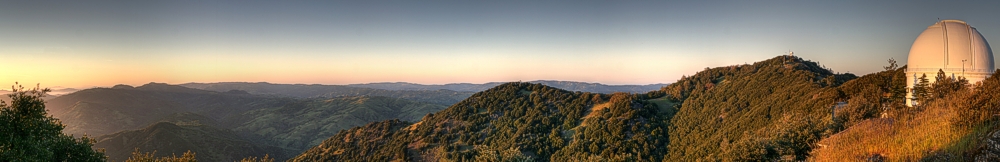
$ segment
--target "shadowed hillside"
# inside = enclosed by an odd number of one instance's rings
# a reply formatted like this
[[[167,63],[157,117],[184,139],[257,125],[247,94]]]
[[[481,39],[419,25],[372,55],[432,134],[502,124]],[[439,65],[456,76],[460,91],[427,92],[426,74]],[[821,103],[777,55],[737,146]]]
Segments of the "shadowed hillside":
[[[320,100],[301,100],[289,103],[281,107],[260,109],[246,112],[242,116],[253,117],[232,129],[239,132],[245,132],[266,138],[275,145],[292,150],[296,153],[318,144],[323,140],[341,130],[363,125],[371,122],[392,119],[399,119],[405,121],[416,121],[426,114],[442,110],[446,106],[435,104],[416,102],[403,99],[376,96],[372,97],[363,96],[359,97],[342,97]]]
[[[67,126],[65,133],[79,135],[83,134],[100,135],[112,133],[125,130],[142,128],[172,114],[187,112],[196,113],[217,120],[231,118],[245,111],[260,108],[281,106],[281,99],[250,95],[230,94],[186,88],[178,86],[155,83],[151,83],[139,87],[117,86],[113,88],[98,88],[83,90],[78,92],[57,97],[48,101],[46,105],[55,117],[61,119]],[[239,123],[223,122],[222,125],[231,125]]]
[[[166,122],[161,122],[149,126],[143,129],[127,131],[106,135],[96,138],[97,142],[93,147],[106,149],[105,154],[109,156],[109,161],[125,161],[137,148],[141,151],[156,151],[155,156],[159,157],[182,154],[189,150],[195,152],[198,159],[205,161],[232,161],[251,156],[262,156],[269,153],[271,157],[284,157],[274,152],[266,151],[267,149],[241,137],[234,132],[205,125],[177,125]]]

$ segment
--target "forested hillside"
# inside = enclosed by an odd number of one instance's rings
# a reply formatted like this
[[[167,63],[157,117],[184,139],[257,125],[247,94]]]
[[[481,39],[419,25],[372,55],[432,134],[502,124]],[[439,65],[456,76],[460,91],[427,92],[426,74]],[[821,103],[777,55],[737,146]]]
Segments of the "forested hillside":
[[[645,100],[656,96],[617,93],[612,95],[581,92],[571,92],[542,85],[518,82],[504,84],[479,93],[440,112],[428,115],[416,123],[393,120],[374,123],[340,132],[317,146],[296,157],[293,161],[391,161],[395,160],[420,161],[498,161],[522,159],[542,161],[621,160],[660,160],[666,152],[667,136],[667,119],[659,107]]]
[[[681,161],[731,161],[755,160],[777,158],[800,160],[805,159],[814,142],[821,138],[832,123],[830,115],[835,102],[845,98],[835,87],[857,76],[850,74],[835,74],[813,62],[790,56],[780,56],[750,65],[738,65],[708,69],[663,88],[663,92],[683,103],[671,121],[670,132],[669,158]]]

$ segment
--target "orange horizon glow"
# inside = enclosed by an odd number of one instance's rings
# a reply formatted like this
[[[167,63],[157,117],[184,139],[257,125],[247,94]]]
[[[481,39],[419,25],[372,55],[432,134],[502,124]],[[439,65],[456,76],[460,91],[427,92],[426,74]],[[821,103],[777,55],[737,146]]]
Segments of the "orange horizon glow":
[[[30,85],[40,84],[44,87],[82,88],[99,87],[108,87],[119,84],[137,86],[152,82],[174,84],[228,82],[266,82],[280,84],[331,84],[336,85],[381,82],[405,82],[421,84],[474,83],[546,80],[575,81],[616,85],[669,83],[674,81],[682,75],[690,75],[703,68],[693,68],[688,64],[666,64],[659,60],[679,59],[653,55],[641,55],[613,57],[609,56],[596,56],[571,59],[544,56],[518,58],[505,55],[480,55],[461,57],[446,57],[413,55],[391,56],[378,55],[366,57],[319,57],[313,58],[297,57],[249,56],[194,54],[154,58],[113,60],[106,58],[86,58],[75,55],[49,54],[20,54],[0,53],[0,55],[19,56],[11,58],[7,64],[0,64],[3,73],[0,77],[0,83]],[[662,69],[661,73],[649,74],[650,69]]]

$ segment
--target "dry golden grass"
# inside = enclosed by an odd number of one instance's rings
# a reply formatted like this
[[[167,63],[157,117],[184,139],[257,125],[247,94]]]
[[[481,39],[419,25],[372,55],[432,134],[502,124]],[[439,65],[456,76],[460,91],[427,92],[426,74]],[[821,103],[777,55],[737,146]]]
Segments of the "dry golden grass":
[[[611,104],[611,102],[604,102],[606,103],[597,104],[592,106],[589,110],[587,114],[584,118],[584,119],[592,117],[599,114],[598,113],[598,112],[609,107]]]
[[[949,106],[934,106],[918,112],[900,112],[892,118],[879,118],[865,120],[841,132],[820,141],[817,148],[812,151],[810,161],[854,161],[865,160],[876,155],[884,158],[889,161],[918,161],[926,157],[937,154],[959,155],[975,147],[977,143],[973,135],[980,131],[965,129],[958,129],[950,122],[952,118],[958,117],[954,109]],[[960,156],[952,156],[956,158],[963,158]]]

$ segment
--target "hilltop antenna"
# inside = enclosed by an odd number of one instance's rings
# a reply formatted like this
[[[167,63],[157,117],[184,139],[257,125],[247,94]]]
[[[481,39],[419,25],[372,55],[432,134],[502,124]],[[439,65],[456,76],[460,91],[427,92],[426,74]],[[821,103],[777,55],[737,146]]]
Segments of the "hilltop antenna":
[[[790,50],[789,49],[787,55],[782,55],[784,56],[783,58],[783,62],[787,63],[789,60],[788,61],[789,57],[790,56],[794,57],[794,52]]]

